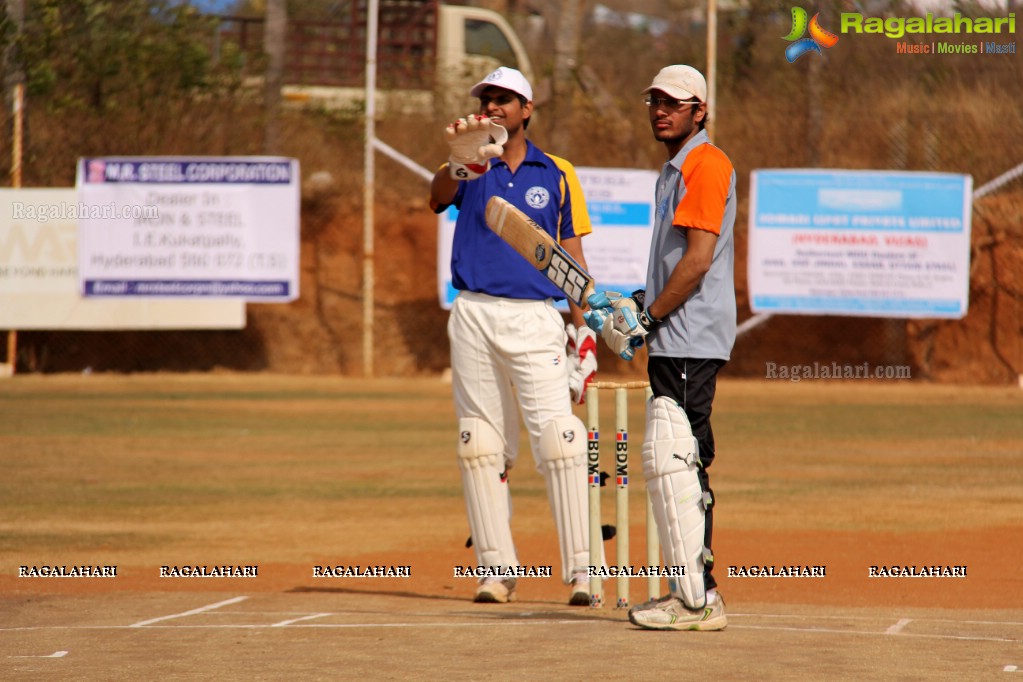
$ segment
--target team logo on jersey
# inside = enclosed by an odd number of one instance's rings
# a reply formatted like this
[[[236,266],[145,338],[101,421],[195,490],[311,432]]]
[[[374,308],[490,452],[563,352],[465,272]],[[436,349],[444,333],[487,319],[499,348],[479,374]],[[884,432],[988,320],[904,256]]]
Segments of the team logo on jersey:
[[[528,189],[525,193],[525,199],[528,205],[535,209],[542,209],[546,207],[550,200],[550,193],[543,187],[539,186],[535,186]]]

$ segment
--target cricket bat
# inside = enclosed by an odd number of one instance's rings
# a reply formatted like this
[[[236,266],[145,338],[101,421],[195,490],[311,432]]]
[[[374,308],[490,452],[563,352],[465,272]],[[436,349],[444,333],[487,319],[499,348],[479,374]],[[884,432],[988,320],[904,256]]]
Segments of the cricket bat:
[[[488,201],[485,214],[486,223],[492,230],[542,273],[577,305],[584,308],[586,299],[595,292],[594,280],[547,232],[520,210],[502,198],[495,196]]]

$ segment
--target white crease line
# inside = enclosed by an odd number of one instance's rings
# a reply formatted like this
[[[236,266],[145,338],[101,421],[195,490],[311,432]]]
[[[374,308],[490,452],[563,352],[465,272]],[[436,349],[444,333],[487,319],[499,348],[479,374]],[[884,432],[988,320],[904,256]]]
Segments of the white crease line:
[[[218,615],[237,615],[242,616],[265,615],[271,616],[290,615],[307,615],[311,612],[307,610],[299,611],[281,611],[275,610],[271,611],[267,610],[245,610],[241,611],[229,610],[221,610]]]
[[[817,620],[817,619],[874,621],[879,620],[885,620],[884,616],[851,616],[816,614],[811,615],[793,614],[768,614],[746,613],[728,613],[727,615],[729,619],[737,617],[748,618],[764,618]],[[1023,626],[1023,621],[995,621],[925,618],[914,618],[915,621],[933,623],[951,623],[987,625]]]
[[[156,623],[167,620],[194,615],[216,609],[231,604],[237,603],[248,599],[247,595],[237,597],[184,612],[138,622],[129,626],[135,628],[147,626]]]
[[[599,624],[607,621],[587,620],[524,620],[520,621],[493,621],[466,623],[364,623],[338,624],[319,624],[313,623],[295,626],[306,628],[393,628],[436,627],[440,628],[449,627],[479,627],[484,625],[501,626],[550,625]]]
[[[809,633],[813,634],[820,633],[857,635],[862,636],[886,636],[888,632],[846,630],[822,628],[775,627],[771,626],[736,625],[729,624],[729,629],[744,629]],[[943,639],[966,641],[998,642],[1015,643],[1023,642],[1023,639],[1016,639],[993,637],[967,636],[953,635],[897,633],[897,637]]]
[[[323,617],[333,615],[330,613],[319,613],[283,621],[272,624],[270,627],[285,627],[299,622]]]
[[[259,629],[273,627],[286,627],[333,629],[381,628],[438,628],[496,626],[591,624],[626,624],[604,619],[580,619],[564,620],[546,619],[548,620],[496,621],[401,623],[299,623],[294,625],[276,624],[262,624],[158,625],[147,627],[151,629]],[[0,627],[0,632],[59,630],[115,630],[135,628],[171,619],[200,613],[243,600],[248,597],[239,597],[182,613],[141,622],[130,626],[46,626]],[[874,630],[868,631],[829,628],[746,625],[731,623],[729,630],[763,630],[783,632],[842,634],[864,636],[887,636],[891,633]],[[913,634],[898,631],[894,636],[903,637],[988,642],[1021,643],[1023,639],[1015,638],[930,634]],[[761,618],[824,619],[828,618],[852,620],[879,620],[875,617],[851,616],[829,616],[818,614],[813,616],[745,613],[741,614],[729,614],[730,617]],[[1020,625],[1012,621],[970,621],[916,618],[916,622],[947,622],[998,625]],[[300,620],[326,615],[341,616],[348,612],[317,614]],[[429,614],[408,614],[424,617]]]
[[[404,623],[302,623],[287,627],[314,629],[375,629],[450,628],[494,626],[567,625],[625,625],[625,621],[589,620],[534,620],[514,621],[510,621]],[[743,625],[729,624],[728,630],[758,630],[812,634],[830,634],[881,637],[887,636],[885,632],[848,630],[824,628],[810,628]],[[898,633],[895,637],[966,641],[1010,643],[1023,643],[1023,639],[932,634],[920,634]],[[263,624],[235,624],[175,625],[150,625],[146,629],[182,630],[187,629],[266,629],[276,626]],[[122,630],[135,628],[137,626],[36,626],[32,627],[0,628],[0,632],[50,630]]]
[[[553,625],[582,624],[594,625],[606,622],[594,620],[542,620],[510,621],[464,622],[457,623],[445,622],[419,623],[304,623],[287,627],[328,629],[389,628],[440,628],[463,627],[503,626]],[[265,625],[255,624],[234,625],[226,624],[206,624],[202,625],[163,625],[155,626],[149,629],[256,629],[272,627],[284,627],[278,624]],[[319,615],[337,615],[331,613]]]
[[[900,633],[908,624],[912,622],[912,619],[903,618],[888,628],[885,633],[887,635],[896,635]]]
[[[594,625],[608,623],[604,620],[544,620],[512,621],[461,622],[396,623],[300,624],[287,627],[328,629],[333,628],[347,629],[354,628],[440,628],[463,627],[500,626],[546,625],[585,624]],[[0,627],[0,633],[11,632],[54,630],[123,630],[141,627],[137,624],[128,626],[121,625],[99,626],[44,626]],[[161,625],[145,626],[149,630],[162,629],[260,629],[283,626],[275,624],[224,624],[178,625]],[[333,613],[316,615],[338,615]]]

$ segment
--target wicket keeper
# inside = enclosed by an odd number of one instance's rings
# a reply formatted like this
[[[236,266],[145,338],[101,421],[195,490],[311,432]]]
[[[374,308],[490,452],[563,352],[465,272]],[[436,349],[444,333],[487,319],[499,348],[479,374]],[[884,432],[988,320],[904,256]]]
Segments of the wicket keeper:
[[[570,586],[569,604],[588,605],[589,559],[585,427],[572,411],[572,400],[581,401],[597,369],[595,333],[585,326],[580,307],[570,304],[571,321],[567,326],[553,303],[566,296],[485,224],[485,208],[491,196],[502,196],[550,233],[581,266],[586,267],[581,240],[592,228],[575,168],[567,161],[543,152],[525,137],[533,108],[533,90],[520,71],[502,66],[475,85],[470,94],[479,99],[479,112],[448,125],[444,133],[452,153],[435,175],[431,187],[431,207],[438,213],[453,205],[459,209],[453,241],[451,267],[452,284],[458,291],[448,321],[455,411],[458,421],[457,459],[460,467],[473,548],[478,566],[495,568],[519,566],[510,526],[511,506],[507,471],[517,462],[520,414],[525,424],[535,465],[544,478],[559,540],[563,581]],[[516,579],[489,575],[478,583],[473,601],[498,604],[514,600]]]

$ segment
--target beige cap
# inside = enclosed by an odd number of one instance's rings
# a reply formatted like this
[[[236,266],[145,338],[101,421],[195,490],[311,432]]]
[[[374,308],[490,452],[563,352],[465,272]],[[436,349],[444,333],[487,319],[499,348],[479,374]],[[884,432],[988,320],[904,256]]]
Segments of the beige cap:
[[[643,95],[653,90],[660,90],[671,97],[681,100],[686,100],[695,97],[702,102],[706,102],[707,94],[707,85],[704,76],[696,69],[687,65],[673,65],[662,68],[649,87],[644,90]]]

